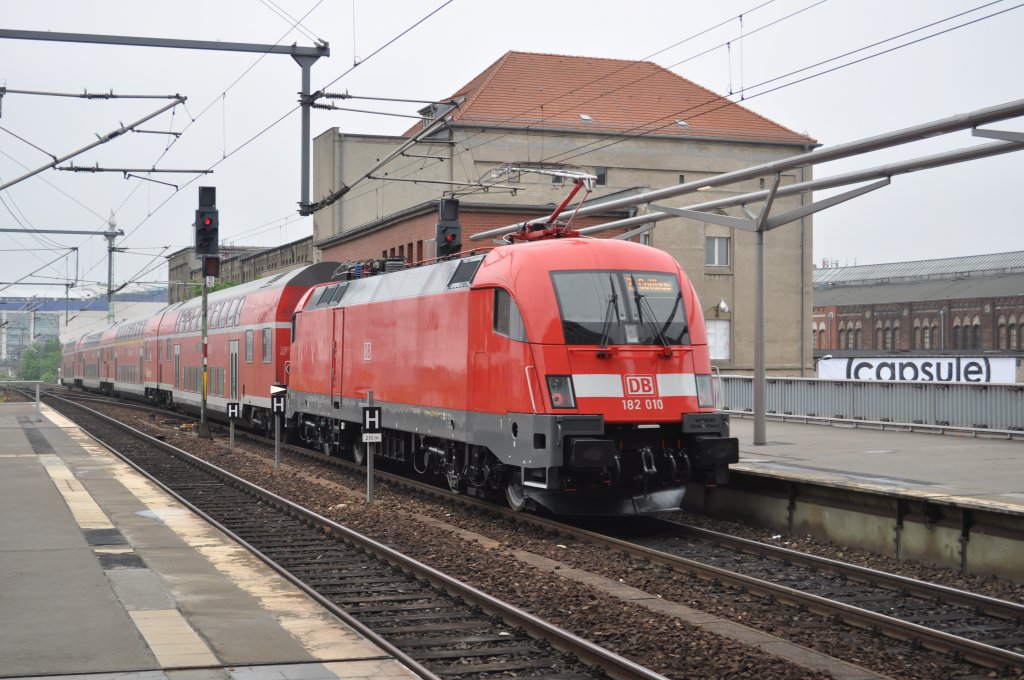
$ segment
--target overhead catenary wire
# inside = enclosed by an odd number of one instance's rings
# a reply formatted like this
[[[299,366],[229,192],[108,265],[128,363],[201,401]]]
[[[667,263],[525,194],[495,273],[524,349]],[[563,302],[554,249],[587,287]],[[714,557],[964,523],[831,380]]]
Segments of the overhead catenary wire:
[[[600,82],[613,77],[656,56],[706,34],[713,30],[727,25],[743,14],[731,17],[708,28],[696,32],[686,38],[634,61],[630,61],[620,68],[577,86],[568,92],[562,93],[544,102],[508,115],[503,119],[494,123],[490,127],[498,126],[515,121],[521,116],[540,109],[542,115],[539,123],[526,126],[530,128],[568,111],[575,106],[589,103],[609,94],[605,92],[580,102],[574,102],[572,107],[564,108],[544,116],[544,108]],[[822,4],[828,0],[819,0],[766,24],[748,35],[776,25]],[[483,142],[480,146],[496,142],[513,133],[508,132],[498,134]],[[651,76],[647,74],[609,92],[614,92],[642,81]],[[775,0],[768,0],[744,12],[750,14],[771,4]],[[462,143],[467,143],[484,134],[482,129],[480,132],[470,134]],[[672,66],[674,66],[706,53],[711,50],[704,51]],[[410,163],[392,172],[396,173],[415,165]],[[366,194],[355,194],[352,199],[358,198]],[[452,156],[460,156],[465,152],[461,151]],[[471,150],[468,146],[465,153]],[[710,49],[717,49],[720,45]],[[461,193],[473,193],[469,191]]]
[[[232,150],[224,154],[221,158],[207,168],[211,170],[251,144],[301,108],[297,106],[288,111]],[[359,63],[365,62],[378,54],[452,2],[452,0],[448,0],[382,45]],[[138,224],[126,231],[124,238],[126,239],[147,223],[152,216],[169,203],[174,196],[186,187],[194,183],[199,178],[193,178],[183,184],[180,189],[176,190],[155,208]],[[335,83],[353,69],[348,69],[321,89],[325,89]],[[203,115],[217,100],[216,99],[198,115]],[[237,83],[245,74],[234,81]],[[173,141],[168,147],[173,146]],[[131,280],[127,283],[135,282]]]
[[[637,125],[623,132],[610,141],[596,141],[543,158],[539,163],[560,164],[570,162],[588,154],[663,129],[671,129],[675,121],[654,128],[650,127],[667,118],[685,117],[688,113],[691,119],[736,103],[724,96],[717,96],[681,110],[669,116]],[[811,69],[938,25],[994,5],[1004,0],[996,0],[889,37],[864,46],[772,78],[747,88],[751,90]],[[1023,5],[1019,4],[1014,6],[885,50],[779,86],[747,96],[746,99],[762,96],[841,69],[950,32],[1019,8]],[[714,103],[721,102],[720,106],[704,111],[699,110]],[[357,199],[362,194],[351,197]],[[460,151],[453,155],[465,153]],[[408,163],[405,168],[412,166]]]

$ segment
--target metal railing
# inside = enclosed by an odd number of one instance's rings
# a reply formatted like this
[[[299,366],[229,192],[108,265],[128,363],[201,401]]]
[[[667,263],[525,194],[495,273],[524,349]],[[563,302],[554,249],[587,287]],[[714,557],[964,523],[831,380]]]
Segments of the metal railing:
[[[765,407],[768,417],[811,419],[904,426],[910,429],[960,429],[1004,432],[1014,437],[1024,435],[1024,384],[984,384],[826,380],[792,377],[768,378],[765,393]],[[753,385],[751,376],[723,375],[716,382],[719,408],[726,412],[742,414],[753,412]]]
[[[42,381],[15,381],[0,381],[0,387],[3,387],[11,385],[35,385],[36,422],[41,422],[42,420],[40,404],[40,386],[45,383]]]

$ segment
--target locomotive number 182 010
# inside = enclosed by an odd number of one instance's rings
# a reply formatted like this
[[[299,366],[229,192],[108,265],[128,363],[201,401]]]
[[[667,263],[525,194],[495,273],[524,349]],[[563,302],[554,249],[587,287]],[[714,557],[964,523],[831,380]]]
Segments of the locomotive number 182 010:
[[[623,399],[622,401],[623,409],[632,411],[635,410],[659,410],[664,409],[664,403],[662,399]]]

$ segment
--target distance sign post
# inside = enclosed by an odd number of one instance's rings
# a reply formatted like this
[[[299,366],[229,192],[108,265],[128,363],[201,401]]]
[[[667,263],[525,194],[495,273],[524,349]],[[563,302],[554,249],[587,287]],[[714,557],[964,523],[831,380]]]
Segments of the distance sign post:
[[[373,485],[375,444],[382,442],[381,423],[381,408],[373,406],[373,394],[372,390],[368,392],[367,406],[363,408],[362,429],[362,442],[367,446],[367,503],[372,506],[374,492]]]
[[[278,386],[271,386],[271,409],[274,419],[274,438],[275,460],[275,469],[280,469],[281,465],[280,440],[280,428],[281,418],[285,411],[285,400],[286,388]]]
[[[240,417],[240,404],[237,402],[229,402],[227,405],[227,415],[229,419],[229,450],[234,451],[235,420]]]

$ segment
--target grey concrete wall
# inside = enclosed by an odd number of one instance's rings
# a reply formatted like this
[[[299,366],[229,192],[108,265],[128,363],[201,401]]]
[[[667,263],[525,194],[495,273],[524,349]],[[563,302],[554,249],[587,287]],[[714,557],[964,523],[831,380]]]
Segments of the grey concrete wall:
[[[399,157],[380,170],[379,175],[440,181],[477,182],[502,165],[534,164],[570,156],[562,165],[592,173],[596,167],[607,168],[607,185],[597,188],[588,200],[636,188],[660,188],[680,183],[680,174],[688,182],[802,153],[801,146],[660,137],[624,138],[578,132],[509,130],[454,127],[452,143],[418,144],[412,153],[451,160]],[[701,297],[706,316],[731,321],[730,359],[715,362],[725,372],[753,372],[755,234],[679,217],[660,222],[652,234],[652,245],[673,255],[687,272]],[[812,315],[812,217],[780,228],[765,235],[767,364],[772,373],[783,375],[811,375],[813,364],[809,331]],[[318,212],[314,220],[315,243],[439,197],[445,185],[378,180],[362,182],[331,208]],[[337,188],[342,180],[349,184],[406,140],[399,138],[339,134],[335,127],[316,138],[314,149],[314,193],[317,198]],[[570,186],[554,184],[550,176],[523,173],[514,185],[517,190],[499,189],[461,196],[462,203],[543,205],[560,203]],[[666,205],[681,206],[751,192],[764,187],[756,180],[667,200]],[[731,264],[727,267],[705,267],[705,239],[708,235],[732,238]],[[811,180],[811,169],[783,174],[783,185]],[[800,206],[800,196],[777,200],[773,214]],[[712,310],[723,298],[731,311],[715,317]],[[727,214],[742,216],[740,209],[730,209]]]

